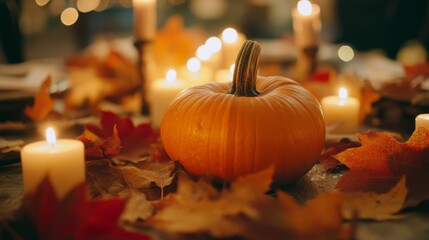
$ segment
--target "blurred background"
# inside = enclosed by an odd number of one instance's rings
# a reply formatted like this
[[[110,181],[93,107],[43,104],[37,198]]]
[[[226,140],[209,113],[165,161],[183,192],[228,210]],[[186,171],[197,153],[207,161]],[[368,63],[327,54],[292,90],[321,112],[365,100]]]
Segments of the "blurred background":
[[[87,47],[98,37],[109,38],[132,36],[133,22],[132,0],[0,0],[0,32],[1,36],[0,53],[0,63],[17,63],[34,59],[45,58],[67,57]],[[345,43],[360,51],[379,50],[390,58],[395,58],[399,49],[409,42],[418,42],[429,52],[429,0],[314,0],[321,8],[322,27],[321,40],[331,43]],[[271,39],[280,38],[293,34],[291,10],[296,4],[296,0],[158,0],[157,5],[158,20],[157,24],[160,29],[170,15],[181,14],[186,27],[200,27],[210,34],[216,34],[226,27],[232,26],[240,30],[250,39]]]

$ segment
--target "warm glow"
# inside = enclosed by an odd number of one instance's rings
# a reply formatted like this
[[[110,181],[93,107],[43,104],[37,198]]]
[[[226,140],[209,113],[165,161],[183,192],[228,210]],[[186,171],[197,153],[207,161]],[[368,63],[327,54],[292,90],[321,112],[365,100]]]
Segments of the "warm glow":
[[[305,16],[309,16],[312,12],[312,5],[310,1],[306,0],[300,0],[297,5],[297,9],[299,13],[300,14]]]
[[[61,20],[64,25],[69,26],[74,24],[77,20],[79,15],[77,10],[75,8],[69,7],[70,8],[66,8],[61,14]]]
[[[210,51],[209,47],[206,45],[200,45],[202,46],[198,47],[196,54],[198,58],[204,61],[208,60],[212,55],[212,51]]]
[[[49,4],[49,0],[35,0],[36,4],[39,6],[45,6],[48,2]]]
[[[97,12],[100,12],[106,9],[107,9],[110,4],[110,0],[100,0],[98,7],[94,10]]]
[[[350,46],[344,45],[340,47],[338,51],[338,56],[342,61],[346,62],[351,61],[354,57],[354,53],[353,49]]]
[[[77,8],[79,11],[84,13],[89,12],[95,10],[98,6],[100,2],[100,0],[77,0],[76,5],[77,3]]]
[[[219,38],[215,37],[211,37],[208,39],[207,40],[205,44],[213,53],[216,52],[220,51],[222,46],[221,40]]]
[[[54,147],[56,143],[56,138],[54,129],[52,127],[48,127],[50,128],[47,128],[46,133],[46,139],[48,143],[51,147]]]
[[[172,83],[175,82],[177,75],[176,71],[172,69],[171,69],[167,71],[166,76],[166,80],[168,83]]]
[[[229,44],[236,42],[238,38],[238,34],[236,30],[232,28],[226,28],[222,33],[222,39],[227,43],[231,43]]]
[[[187,68],[190,72],[194,72],[194,73],[199,71],[201,67],[201,62],[196,58],[192,58],[187,61]]]
[[[235,66],[235,64],[232,64],[230,68],[230,71],[232,75],[234,74]]]
[[[343,87],[342,86],[339,90],[339,98],[344,99],[345,99],[349,96],[348,95],[347,89],[346,89]]]

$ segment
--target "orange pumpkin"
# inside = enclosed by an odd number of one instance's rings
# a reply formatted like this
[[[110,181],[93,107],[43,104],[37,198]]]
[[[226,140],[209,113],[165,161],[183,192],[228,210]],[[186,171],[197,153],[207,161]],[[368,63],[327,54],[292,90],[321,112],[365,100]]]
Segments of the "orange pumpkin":
[[[233,180],[240,176],[261,170],[275,164],[274,184],[282,185],[295,180],[309,171],[317,161],[323,147],[325,138],[325,127],[320,104],[306,89],[296,82],[287,78],[276,76],[267,77],[257,76],[260,45],[254,41],[246,41],[237,57],[236,66],[232,83],[210,83],[197,86],[186,90],[177,96],[164,115],[161,125],[161,138],[166,152],[173,160],[177,160],[190,172],[197,175],[206,175],[210,177],[218,177],[227,181]]]

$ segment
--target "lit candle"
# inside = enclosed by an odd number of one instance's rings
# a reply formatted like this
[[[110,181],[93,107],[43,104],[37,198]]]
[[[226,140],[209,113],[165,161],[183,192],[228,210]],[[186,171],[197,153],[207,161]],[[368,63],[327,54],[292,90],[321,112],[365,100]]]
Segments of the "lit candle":
[[[151,101],[151,110],[150,114],[152,127],[155,129],[159,129],[163,115],[169,106],[172,100],[182,91],[186,88],[184,83],[178,79],[176,79],[177,75],[175,70],[170,69],[167,73],[165,79],[161,79],[155,80],[152,84],[150,89],[152,98]]]
[[[199,85],[204,83],[211,82],[213,77],[213,71],[209,68],[206,66],[202,66],[200,60],[197,58],[190,58],[187,62],[186,67],[182,67],[179,72],[179,77],[184,80],[185,84],[189,87]]]
[[[153,40],[155,36],[156,32],[156,0],[133,0],[134,16],[134,30],[135,38],[139,40]]]
[[[425,128],[429,130],[429,114],[422,114],[418,115],[415,119],[415,127],[416,131],[419,127],[421,127]]]
[[[236,62],[236,58],[242,46],[246,40],[246,38],[243,34],[236,31],[235,29],[231,28],[226,28],[222,33],[222,47],[223,63],[223,67],[227,68]]]
[[[320,12],[320,8],[317,4],[313,4],[307,0],[300,0],[297,5],[297,7],[293,9],[292,13],[294,34],[295,34],[295,39],[296,45],[302,48],[310,47],[314,46],[318,46],[319,38],[319,34],[321,29]]]
[[[232,64],[229,69],[221,69],[216,71],[214,79],[215,79],[215,82],[231,82],[233,79],[233,75],[235,67],[235,64]]]
[[[23,147],[21,153],[24,187],[25,193],[31,193],[35,191],[43,179],[48,176],[53,186],[58,198],[62,198],[75,187],[79,184],[85,182],[85,170],[84,147],[83,143],[79,140],[67,139],[62,139],[56,140],[55,134],[52,128],[48,128],[46,132],[47,141],[40,141],[29,144]]]
[[[218,69],[220,65],[222,59],[221,58],[220,51],[210,45],[204,44],[197,48],[196,55],[198,59],[202,62],[202,65],[208,67],[212,69]]]
[[[359,126],[359,118],[360,102],[355,98],[346,96],[348,95],[346,88],[340,88],[338,96],[332,96],[324,97],[321,101],[322,108],[323,108],[325,124],[327,125],[338,124],[338,127],[334,129],[332,133],[341,134],[347,134],[354,133],[358,130]]]

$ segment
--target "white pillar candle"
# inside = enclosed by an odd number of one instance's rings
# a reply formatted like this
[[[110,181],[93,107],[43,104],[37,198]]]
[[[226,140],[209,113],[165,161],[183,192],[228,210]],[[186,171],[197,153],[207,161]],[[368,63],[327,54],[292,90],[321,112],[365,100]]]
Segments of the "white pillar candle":
[[[238,54],[243,45],[246,40],[246,38],[243,34],[236,31],[235,29],[231,28],[226,28],[222,33],[222,56],[223,62],[222,60],[223,66],[224,68],[228,68],[230,66],[235,63]]]
[[[175,78],[177,77],[176,71],[171,69],[166,73],[166,78],[160,79],[155,80],[152,84],[150,90],[152,98],[151,101],[151,110],[150,114],[151,122],[153,129],[159,129],[163,116],[165,112],[174,98],[187,87],[185,85],[181,80]]]
[[[82,142],[78,140],[68,139],[62,139],[56,140],[52,128],[48,128],[46,135],[47,135],[47,141],[40,141],[28,144],[22,148],[21,155],[22,169],[23,173],[24,189],[25,193],[31,193],[35,191],[43,179],[48,176],[59,199],[63,198],[70,191],[79,184],[85,182],[85,165],[84,146]]]
[[[210,68],[206,66],[202,66],[200,61],[196,58],[192,58],[187,61],[187,65],[181,68],[180,68],[178,76],[183,80],[187,87],[191,87],[205,83],[211,82],[213,79],[213,72]]]
[[[292,10],[293,26],[295,38],[295,42],[298,47],[303,48],[315,46],[319,46],[319,36],[321,29],[320,8],[317,4],[313,4],[307,0],[300,0],[297,5],[297,7]]]
[[[156,32],[157,23],[156,22],[156,7],[157,3],[156,0],[133,0],[134,22],[134,30],[135,38],[139,40],[145,40],[149,41],[154,39]]]
[[[351,97],[347,97],[347,90],[344,88],[340,88],[338,96],[330,96],[322,98],[321,103],[323,109],[324,115],[325,124],[327,125],[338,124],[338,127],[334,129],[332,133],[339,134],[347,134],[354,133],[358,130],[359,126],[359,119],[360,103],[358,99]]]
[[[422,114],[418,115],[415,119],[415,127],[416,131],[419,127],[421,127],[425,128],[429,130],[429,114]]]

